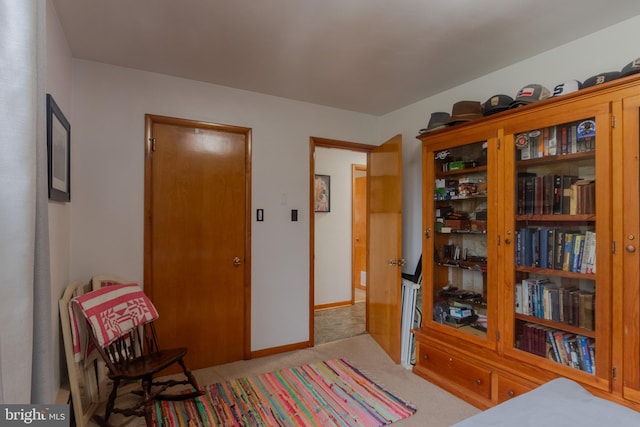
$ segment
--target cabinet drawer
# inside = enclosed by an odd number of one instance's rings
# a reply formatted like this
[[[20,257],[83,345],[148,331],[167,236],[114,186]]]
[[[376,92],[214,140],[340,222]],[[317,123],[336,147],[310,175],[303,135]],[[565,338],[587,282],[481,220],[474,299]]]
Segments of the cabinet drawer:
[[[420,366],[432,372],[473,392],[474,393],[487,399],[491,399],[491,371],[474,365],[457,357],[436,349],[430,348],[420,345],[420,358],[419,362]]]
[[[498,403],[501,403],[514,397],[516,397],[531,390],[531,387],[516,381],[500,376],[499,375],[497,383],[497,391]]]

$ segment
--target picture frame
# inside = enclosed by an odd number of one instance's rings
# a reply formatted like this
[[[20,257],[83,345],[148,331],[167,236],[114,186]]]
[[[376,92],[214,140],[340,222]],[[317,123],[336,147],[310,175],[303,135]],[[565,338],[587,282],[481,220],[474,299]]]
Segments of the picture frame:
[[[314,208],[315,212],[330,212],[330,175],[320,175],[316,174],[314,182]]]
[[[47,122],[48,183],[48,194],[49,200],[64,202],[70,202],[70,124],[56,103],[52,95],[46,94]]]

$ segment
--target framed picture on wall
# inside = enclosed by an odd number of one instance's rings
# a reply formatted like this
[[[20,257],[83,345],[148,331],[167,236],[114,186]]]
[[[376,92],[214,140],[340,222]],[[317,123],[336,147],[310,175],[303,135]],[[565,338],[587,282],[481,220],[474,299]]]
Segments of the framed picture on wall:
[[[70,124],[50,94],[47,94],[47,138],[48,160],[48,187],[49,199],[57,201],[66,202],[70,202]]]
[[[330,175],[315,175],[314,194],[314,200],[315,212],[330,212]]]

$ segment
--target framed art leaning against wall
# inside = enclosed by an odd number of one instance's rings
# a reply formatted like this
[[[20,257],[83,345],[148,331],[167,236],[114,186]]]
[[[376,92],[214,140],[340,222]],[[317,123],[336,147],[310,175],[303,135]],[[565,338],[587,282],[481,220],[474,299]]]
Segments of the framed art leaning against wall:
[[[70,124],[60,109],[51,95],[47,93],[47,139],[48,161],[48,185],[49,199],[57,201],[66,202],[70,202]]]

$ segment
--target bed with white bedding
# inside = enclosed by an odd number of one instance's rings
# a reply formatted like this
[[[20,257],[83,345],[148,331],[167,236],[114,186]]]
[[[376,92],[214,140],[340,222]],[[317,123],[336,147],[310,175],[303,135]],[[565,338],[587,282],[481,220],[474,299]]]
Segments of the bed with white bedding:
[[[626,407],[593,395],[577,383],[565,378],[558,378],[540,386],[535,389],[487,410],[456,424],[452,427],[534,427],[542,426],[546,427],[561,426],[599,427],[611,425],[617,427],[640,427],[640,413]]]

